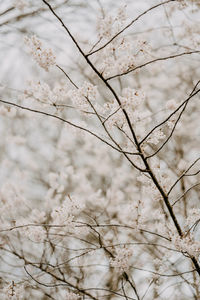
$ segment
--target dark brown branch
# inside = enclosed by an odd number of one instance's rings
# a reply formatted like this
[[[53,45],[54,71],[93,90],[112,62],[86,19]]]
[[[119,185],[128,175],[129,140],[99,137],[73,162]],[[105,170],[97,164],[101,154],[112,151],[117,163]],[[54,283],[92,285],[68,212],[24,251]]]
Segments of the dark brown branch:
[[[7,9],[2,12],[0,12],[0,17],[15,9],[14,7],[11,7]]]
[[[192,98],[197,94],[198,94],[200,90],[197,90],[197,91],[193,93],[193,92],[189,95],[189,97],[174,110],[166,119],[157,125],[151,130],[150,131],[139,143],[141,145],[155,130],[164,124],[175,114]],[[198,81],[198,83],[194,86],[196,87],[199,83],[200,81]],[[194,89],[195,89],[194,87],[193,91]]]
[[[132,152],[125,152],[118,149],[114,146],[93,132],[89,130],[88,129],[75,124],[63,118],[56,115],[51,114],[43,111],[38,111],[40,110],[33,109],[20,105],[17,104],[9,101],[7,101],[0,99],[0,102],[5,104],[9,105],[25,110],[39,114],[54,118],[59,120],[65,123],[66,123],[71,126],[84,131],[94,136],[98,139],[112,148],[116,150],[121,153],[126,153],[124,154],[132,155]],[[133,156],[134,155],[136,154],[134,152]]]
[[[199,171],[195,172],[197,173],[191,174],[187,174],[187,173],[200,159],[200,157],[198,157],[184,172],[174,183],[169,190],[167,194],[169,197],[169,195],[179,181],[185,176],[193,176],[199,173]]]
[[[183,56],[188,55],[194,54],[196,53],[200,53],[200,51],[193,51],[189,52],[185,52],[177,54],[171,55],[170,56],[157,58],[140,65],[134,68],[132,68],[128,70],[125,72],[115,75],[112,76],[105,79],[108,81],[112,79],[126,75],[137,70],[142,68],[155,62],[169,60],[167,59],[172,59]]]
[[[143,16],[152,10],[162,5],[166,4],[170,2],[177,1],[175,0],[167,0],[167,1],[160,3],[148,9],[142,13],[137,17],[134,19],[126,26],[115,35],[107,42],[102,46],[98,48],[98,49],[94,51],[89,53],[87,56],[93,55],[95,53],[101,50],[111,43],[112,41],[127,29],[130,27]]]
[[[175,130],[177,125],[181,118],[181,117],[183,114],[186,108],[188,103],[189,103],[189,100],[193,97],[191,96],[188,100],[184,105],[184,106],[179,115],[176,121],[175,120],[175,124],[174,124],[170,134],[169,135],[162,145],[152,154],[145,158],[147,158],[147,159],[152,157],[158,153],[168,142],[172,136]],[[195,95],[198,93],[199,93],[200,90],[198,90]]]
[[[180,237],[184,236],[183,235],[181,227],[177,219],[172,207],[170,203],[167,195],[159,183],[146,159],[142,152],[140,144],[137,139],[135,132],[133,129],[131,122],[127,113],[125,109],[121,109],[124,115],[132,135],[138,151],[140,154],[141,152],[140,156],[145,167],[145,169],[140,169],[141,172],[147,172],[151,178],[154,184],[160,193],[167,208],[171,218]],[[49,8],[50,10],[62,25],[74,43],[81,54],[85,59],[88,64],[103,82],[113,95],[120,106],[121,106],[121,102],[115,91],[112,87],[108,82],[96,68],[93,64],[85,54],[74,37],[66,26],[62,20],[55,12],[52,7],[46,0],[42,0]],[[190,257],[192,260],[194,264],[199,275],[200,275],[200,267],[195,257]],[[168,58],[172,58],[183,55],[188,54],[190,53],[188,52],[189,53],[184,53],[176,55],[169,57]],[[156,60],[163,60],[163,58],[160,58]],[[195,53],[200,52],[200,51],[196,51]],[[149,62],[145,64],[149,64],[151,62]],[[189,54],[193,53],[195,52],[189,52],[191,53]],[[137,169],[139,169],[138,166]]]
[[[189,188],[176,200],[174,202],[172,205],[173,206],[178,202],[191,190],[195,187],[200,185],[200,183],[198,183],[193,185]]]
[[[62,20],[55,12],[51,5],[45,0],[41,0],[49,7],[50,10],[62,25],[76,46],[77,48],[88,64],[97,75],[104,83],[113,95],[117,102],[118,102],[119,106],[121,106],[121,102],[115,91],[111,86],[105,79],[102,75],[96,68],[93,64],[85,54],[74,37],[69,30]],[[131,122],[125,109],[122,109],[122,111],[125,117],[132,135],[136,145],[138,144],[136,135],[132,127]],[[145,170],[135,165],[129,158],[126,154],[124,154],[129,161],[134,167],[140,171],[145,172]],[[141,153],[141,149],[138,148],[138,152]]]

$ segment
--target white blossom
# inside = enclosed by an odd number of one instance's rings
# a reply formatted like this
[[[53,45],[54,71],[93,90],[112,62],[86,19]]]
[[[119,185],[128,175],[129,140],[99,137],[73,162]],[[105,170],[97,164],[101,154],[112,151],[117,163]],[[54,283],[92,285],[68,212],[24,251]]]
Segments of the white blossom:
[[[34,35],[33,36],[25,38],[25,43],[29,48],[29,50],[31,54],[35,60],[40,66],[40,67],[45,69],[45,71],[49,71],[49,67],[54,66],[56,63],[56,58],[53,53],[52,49],[44,49],[41,41]]]
[[[42,243],[45,239],[46,237],[46,233],[44,229],[40,226],[28,226],[28,227],[24,229],[24,235],[29,239],[34,242],[38,243]]]
[[[130,259],[132,256],[132,251],[130,249],[124,248],[119,248],[116,250],[116,254],[115,257],[110,259],[110,265],[121,272],[126,271],[129,269],[130,265]]]
[[[14,0],[13,5],[14,7],[22,11],[28,6],[27,0]]]
[[[155,145],[156,145],[165,138],[165,135],[162,129],[160,128],[156,129],[158,130],[154,130],[154,131],[150,136],[147,141],[149,141],[147,142]]]
[[[57,107],[58,108],[64,103],[66,103],[68,89],[64,86],[59,85],[61,84],[56,83],[52,89],[47,83],[46,83],[39,81],[28,81],[28,86],[26,90],[24,90],[24,99],[29,98],[34,100],[41,104],[49,104]]]
[[[17,112],[15,108],[13,107],[7,107],[3,105],[1,106],[0,107],[0,115],[2,116],[6,116],[12,118],[14,118],[15,117]]]
[[[24,298],[24,288],[23,284],[16,284],[13,282],[4,287],[3,292],[4,292],[4,296],[3,300],[23,300]]]
[[[75,90],[70,90],[67,95],[75,106],[76,107],[83,110],[91,110],[91,106],[89,102],[91,102],[93,105],[96,100],[97,96],[97,87],[88,82],[84,82],[82,86],[79,89]]]
[[[172,238],[172,242],[177,249],[182,252],[184,252],[190,255],[190,256],[198,258],[200,254],[200,241],[195,241],[193,236],[190,233],[184,237],[174,236]]]
[[[80,296],[78,294],[74,293],[71,291],[67,291],[65,296],[65,300],[80,300]]]

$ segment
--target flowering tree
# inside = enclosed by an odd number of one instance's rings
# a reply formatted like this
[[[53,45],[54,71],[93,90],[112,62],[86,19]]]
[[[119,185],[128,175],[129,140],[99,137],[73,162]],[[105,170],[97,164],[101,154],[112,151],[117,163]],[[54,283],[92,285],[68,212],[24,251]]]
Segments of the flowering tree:
[[[0,239],[0,289],[1,299],[138,299],[200,299],[200,248],[199,229],[200,213],[199,200],[200,172],[198,106],[200,88],[199,59],[200,45],[198,21],[200,2],[196,0],[139,1],[105,1],[84,2],[39,0],[34,2],[21,0],[11,2],[11,7],[3,8],[2,16],[12,12],[18,14],[3,22],[7,25],[11,19],[17,22],[22,19],[22,23],[17,23],[24,53],[21,59],[28,64],[23,70],[17,68],[18,76],[31,78],[28,82],[17,82],[15,90],[7,78],[7,84],[1,84],[0,128],[1,132]],[[24,19],[28,16],[31,21],[38,20],[34,28],[24,30]],[[38,19],[38,15],[42,16],[42,28]]]

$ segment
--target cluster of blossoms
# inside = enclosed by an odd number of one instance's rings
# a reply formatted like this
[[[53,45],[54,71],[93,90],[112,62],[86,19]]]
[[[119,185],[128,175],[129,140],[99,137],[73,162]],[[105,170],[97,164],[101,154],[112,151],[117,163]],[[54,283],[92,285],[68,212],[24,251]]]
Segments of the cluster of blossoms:
[[[127,271],[129,269],[130,265],[130,260],[133,254],[131,249],[124,248],[120,248],[116,250],[116,254],[115,257],[110,259],[110,265],[114,268],[121,272]]]
[[[144,144],[148,144],[157,145],[166,138],[166,133],[167,131],[169,135],[169,133],[173,128],[175,124],[177,117],[176,113],[175,115],[174,113],[170,118],[163,126],[159,127],[151,133],[151,134],[145,142]],[[166,102],[165,109],[163,109],[167,111],[168,115],[169,114],[173,113],[177,108],[178,107],[178,103],[173,99],[171,99]]]
[[[179,4],[181,9],[183,9],[190,5],[191,4],[193,4],[200,5],[199,1],[191,0],[178,0]]]
[[[79,231],[75,226],[74,220],[76,215],[80,213],[83,210],[84,206],[80,201],[73,199],[69,196],[63,201],[63,203],[62,204],[54,208],[51,213],[52,223],[56,225],[64,225],[63,231],[72,232]],[[60,231],[59,227],[58,230],[59,231]]]
[[[157,128],[159,129],[155,130],[154,131],[147,140],[146,142],[151,144],[156,145],[166,137],[162,129],[163,128]]]
[[[44,211],[40,211],[37,209],[33,209],[30,213],[29,217],[27,218],[22,217],[17,220],[16,221],[16,226],[20,226],[18,227],[21,228],[21,232],[24,234],[22,235],[31,241],[31,242],[38,243],[42,243],[45,239],[47,235],[47,233],[42,224],[44,224],[46,220],[46,215]]]
[[[67,175],[63,172],[59,173],[61,174],[51,172],[51,173],[48,174],[48,178],[49,184],[52,190],[52,193],[62,193],[64,190],[64,182],[67,178]]]
[[[68,204],[67,206],[65,202],[64,204],[54,209],[51,215],[51,216],[55,225],[59,224],[63,225],[64,224],[70,227],[71,225],[73,228],[73,224],[72,222],[74,218],[74,216],[70,214],[68,208]]]
[[[70,300],[80,300],[81,299],[79,295],[75,293],[74,293],[71,291],[67,291],[65,297],[65,299]]]
[[[196,49],[196,48],[198,49],[200,45],[200,36],[199,38],[200,31],[199,26],[196,26],[196,24],[192,24],[185,22],[182,23],[183,30],[182,35],[183,42],[187,42],[187,39],[189,35],[191,45]]]
[[[0,107],[0,115],[2,116],[6,116],[12,118],[16,116],[16,109],[13,107],[7,107],[3,105],[1,106]]]
[[[171,113],[177,109],[178,105],[178,103],[173,99],[171,99],[166,102],[166,106],[165,106],[168,112],[169,111]],[[172,129],[176,121],[176,114],[175,114],[171,116],[169,120],[168,120],[166,125],[167,125],[169,129]]]
[[[105,104],[104,107],[107,112],[108,117],[107,117],[105,122],[107,127],[111,129],[113,126],[117,126],[121,128],[124,126],[125,122],[125,117],[123,113],[121,108],[116,101],[112,100],[114,101]]]
[[[191,191],[195,197],[188,197],[187,188],[200,175],[190,176],[183,176],[169,196],[172,212],[180,223],[181,231],[187,233],[182,238],[176,234],[176,229],[167,210],[164,194],[168,192],[181,172],[187,169],[188,156],[195,157],[198,150],[195,139],[194,146],[183,144],[176,130],[163,151],[153,152],[164,140],[175,123],[178,113],[162,125],[160,121],[165,113],[169,115],[177,108],[178,99],[185,100],[190,92],[193,81],[182,76],[198,75],[193,67],[188,74],[186,64],[182,67],[179,63],[183,57],[179,57],[170,70],[171,59],[162,62],[168,66],[160,70],[160,64],[148,63],[143,67],[147,59],[152,60],[178,52],[167,38],[160,37],[168,25],[163,22],[163,26],[146,28],[146,23],[140,28],[138,22],[115,38],[110,43],[93,55],[90,61],[95,67],[90,74],[88,67],[85,82],[79,87],[70,90],[60,81],[52,86],[40,81],[30,82],[24,97],[51,107],[53,112],[61,103],[62,110],[56,110],[56,115],[67,121],[76,115],[75,109],[84,113],[78,116],[80,124],[83,120],[87,122],[85,128],[95,127],[94,132],[106,129],[108,134],[103,143],[89,135],[82,136],[80,132],[74,133],[67,124],[40,114],[41,118],[26,118],[26,112],[22,115],[17,114],[13,125],[8,117],[8,123],[1,132],[0,148],[11,165],[8,169],[2,158],[2,170],[0,178],[13,177],[13,170],[25,169],[24,189],[27,194],[23,197],[23,190],[9,184],[2,184],[0,191],[0,218],[2,231],[0,237],[2,260],[1,273],[7,277],[0,287],[6,286],[11,272],[14,268],[20,281],[30,280],[31,286],[30,298],[42,299],[49,296],[56,299],[78,300],[84,298],[100,299],[107,296],[114,299],[123,292],[126,299],[133,293],[131,285],[121,280],[122,273],[128,271],[129,278],[134,278],[140,299],[159,299],[162,295],[161,289],[166,290],[166,297],[177,288],[180,294],[173,299],[181,299],[182,292],[186,290],[188,283],[191,288],[199,289],[194,273],[188,272],[191,268],[189,255],[199,258],[200,245],[198,238],[199,211],[192,209],[199,203],[198,188]],[[124,8],[119,10],[116,16],[105,15],[100,21],[98,27],[99,42],[91,48],[95,50],[109,40],[129,23]],[[34,36],[25,39],[36,61],[47,71],[56,61],[50,49],[45,50],[40,40]],[[7,285],[4,292],[8,299],[17,299],[17,285]],[[4,145],[9,141],[3,134],[8,131],[14,134],[10,138],[14,143],[4,151]],[[92,77],[96,68],[105,77],[118,74],[117,79]],[[152,20],[153,8],[148,10],[150,1],[146,0],[147,11],[141,15],[141,20],[148,15]],[[188,276],[179,289],[177,278],[182,271]],[[9,108],[1,107],[0,114],[5,116],[15,114]],[[109,148],[107,141],[130,153],[128,154]],[[186,124],[193,123],[197,128],[194,115],[186,112],[188,118]],[[24,142],[27,151],[17,152],[17,145]],[[185,195],[175,207],[174,197]],[[194,137],[188,134],[187,126],[183,126],[187,140]],[[155,48],[149,59],[151,50],[147,41],[151,41]],[[23,271],[24,263],[28,267],[30,277]],[[188,108],[197,111],[195,100]],[[100,122],[95,121],[99,115],[104,126],[100,127]],[[126,76],[119,75],[127,71],[134,71]],[[77,83],[80,79],[80,72],[75,77]],[[183,269],[182,261],[190,266]],[[29,289],[21,293],[27,297]],[[108,251],[111,255],[108,268]],[[166,15],[169,3],[165,3]],[[182,30],[171,26],[170,30]],[[130,123],[126,118],[123,110],[127,113]],[[172,99],[165,104],[163,99]],[[155,29],[159,34],[155,40]],[[10,155],[14,147],[15,156]],[[176,31],[170,38],[176,38]],[[99,84],[99,90],[92,82]],[[142,170],[135,170],[134,164]],[[141,153],[134,153],[139,150],[141,144]],[[158,119],[161,126],[157,129]],[[131,135],[130,126],[135,134]],[[72,70],[70,64],[67,73]],[[19,6],[25,1],[18,1]],[[160,3],[160,10],[165,11]],[[141,71],[136,73],[134,67]],[[118,96],[121,106],[116,100]],[[109,1],[104,1],[105,7]],[[181,83],[181,89],[176,88]],[[170,277],[160,275],[170,274]]]
[[[136,209],[138,205],[138,222],[137,226],[140,228],[147,229],[153,228],[151,229],[164,235],[168,234],[168,229],[165,222],[165,213],[162,208],[162,196],[159,190],[154,185],[149,177],[143,174],[139,176],[138,175],[137,179],[141,186],[142,193],[140,202],[136,205]],[[157,163],[152,164],[151,168],[156,176],[160,185],[165,192],[169,189],[171,182],[169,174],[166,172],[165,168],[161,168],[157,161]],[[150,226],[150,221],[154,220]],[[151,198],[151,204],[148,203]],[[152,210],[151,214],[148,213]]]
[[[130,110],[131,113],[138,109],[139,106],[142,105],[143,101],[144,101],[145,95],[142,91],[138,91],[130,88],[125,88],[123,91],[123,95],[124,96],[120,97],[121,104],[122,102],[122,107],[126,109],[126,110]]]
[[[47,235],[43,227],[37,226],[28,226],[22,231],[24,232],[24,236],[31,240],[32,242],[36,243],[40,243],[44,241]]]
[[[115,75],[117,73],[122,73],[134,67],[136,63],[134,62],[136,61],[132,46],[125,38],[121,41],[112,42],[115,44],[111,44],[105,48],[107,49],[102,52],[103,58],[101,63],[99,67],[104,76],[108,77],[109,76]],[[126,53],[126,56],[124,56],[124,53]]]
[[[70,167],[65,167],[63,170],[58,173],[54,172],[50,172],[48,175],[48,183],[50,187],[49,188],[46,193],[45,198],[47,202],[47,205],[54,200],[54,203],[58,203],[59,204],[62,198],[64,193],[66,192],[65,187],[67,181],[70,173],[71,176],[73,173],[73,168],[69,166]]]
[[[52,51],[52,49],[44,49],[41,41],[34,35],[30,37],[25,37],[25,44],[29,47],[31,55],[32,55],[35,60],[40,66],[42,68],[46,70],[47,72],[49,69],[49,67],[54,66],[56,63],[56,58]]]
[[[155,174],[159,184],[162,186],[165,192],[169,189],[172,183],[171,180],[171,175],[169,170],[167,169],[166,168],[165,164],[160,161],[159,159],[154,157],[151,162],[151,168],[154,173]],[[152,195],[152,199],[161,199],[161,196],[159,191],[152,182],[150,178],[146,176],[142,175],[143,176],[139,176],[138,179],[142,184],[145,189],[147,189],[147,193],[150,195]],[[156,196],[157,194],[157,198]]]
[[[144,58],[146,59],[149,57],[151,49],[149,45],[146,40],[138,39],[133,45],[128,38],[124,37],[125,38],[115,40],[106,47],[102,52],[102,59],[99,68],[103,75],[107,77],[126,72],[131,70],[135,67],[139,65],[143,62]]]
[[[100,17],[97,24],[97,28],[98,34],[100,39],[105,39],[103,40],[109,39],[114,35],[118,33],[122,28],[125,23],[126,19],[126,8],[127,7],[123,6],[119,8],[115,16],[113,15],[107,15],[103,17]]]
[[[196,241],[193,235],[194,234],[188,233],[187,235],[181,238],[180,236],[174,235],[172,237],[172,242],[176,249],[191,256],[191,257],[195,257],[198,258],[200,254],[200,241]]]
[[[196,208],[192,208],[191,210],[190,208],[189,214],[186,220],[186,224],[189,226],[194,226],[195,229],[195,225],[198,225],[200,220],[200,210]]]
[[[28,83],[28,87],[24,92],[24,97],[27,98],[33,98],[39,102],[43,104],[48,104],[53,105],[65,103],[67,96],[66,96],[68,91],[66,86],[61,86],[61,85],[57,83],[51,90],[51,88],[48,84],[40,81],[29,81]]]
[[[26,8],[28,4],[27,1],[28,0],[14,0],[13,5],[14,7],[22,11]]]
[[[1,299],[6,300],[23,300],[24,298],[24,286],[23,284],[19,284],[17,285],[13,282],[9,284],[3,289],[4,295],[3,293],[3,298]]]
[[[70,196],[66,197],[66,198],[61,206],[54,209],[54,210],[52,213],[52,218],[59,221],[59,223],[63,223],[65,222],[65,218],[69,216],[78,214],[84,207],[84,206],[80,201],[73,199]]]
[[[130,224],[130,226],[134,227],[136,230],[141,228],[144,226],[145,222],[145,209],[144,202],[139,199],[134,199],[134,203],[131,203],[124,208],[123,213],[122,211],[119,215],[119,217],[122,223],[125,217],[127,218],[127,224]]]
[[[132,69],[140,63],[144,57],[148,57],[151,49],[149,45],[145,39],[140,38],[136,39],[133,45],[132,40],[125,36],[125,37],[116,38],[107,45],[100,54],[102,56],[101,63],[99,66],[100,71],[102,72],[104,76],[111,76],[116,74],[125,72]],[[114,16],[109,15],[105,16],[99,19],[97,28],[100,40],[108,40],[122,30],[125,26],[126,18],[126,8],[122,6]]]
[[[121,109],[125,109],[128,114],[132,124],[136,124],[144,118],[148,116],[148,111],[143,111],[143,103],[145,98],[145,94],[141,91],[138,91],[134,89],[129,88],[125,88],[122,92],[122,96],[119,97],[121,103],[121,107],[116,101],[114,101],[110,103],[109,102],[104,105],[104,107],[108,116],[106,120],[106,124],[110,129],[114,126],[119,126],[117,127],[123,128],[127,127],[127,125],[125,117]]]
[[[96,101],[98,93],[97,88],[97,87],[88,82],[85,81],[81,87],[76,90],[70,90],[67,95],[69,97],[76,108],[83,110],[91,109],[91,107],[90,102],[92,105]]]
[[[2,186],[0,190],[0,207],[1,219],[10,221],[15,220],[16,215],[20,213],[21,214],[27,209],[22,205],[25,203],[25,199],[22,195],[22,193],[23,193],[21,188],[15,184],[10,182],[5,182]]]

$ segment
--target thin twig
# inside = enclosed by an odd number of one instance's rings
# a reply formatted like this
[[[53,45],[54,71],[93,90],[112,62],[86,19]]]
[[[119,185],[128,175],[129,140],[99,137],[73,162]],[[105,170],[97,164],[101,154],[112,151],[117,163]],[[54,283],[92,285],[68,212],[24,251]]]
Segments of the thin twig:
[[[13,102],[7,101],[0,99],[0,102],[5,104],[9,105],[25,110],[39,114],[40,114],[57,119],[65,123],[66,123],[71,126],[84,131],[94,136],[98,139],[112,148],[116,150],[121,153],[126,153],[124,154],[132,155],[132,152],[130,152],[122,151],[117,148],[99,136],[95,133],[88,129],[75,124],[63,118],[56,115],[52,114],[42,111],[34,109],[29,108],[21,105],[19,105]],[[139,155],[135,153],[134,153],[133,155]]]
[[[134,19],[127,25],[121,30],[116,34],[107,42],[102,46],[100,47],[96,50],[92,52],[88,53],[87,57],[88,56],[90,56],[106,47],[108,45],[117,37],[127,29],[131,26],[143,16],[152,10],[162,5],[166,4],[170,2],[177,1],[175,0],[167,0],[167,1],[160,3],[154,6],[153,6],[142,13]]]
[[[169,60],[167,59],[172,59],[183,56],[188,55],[194,54],[196,53],[200,53],[200,51],[196,50],[196,51],[185,52],[168,56],[166,57],[162,57],[154,59],[138,66],[137,66],[134,68],[129,69],[125,72],[118,74],[112,76],[105,79],[108,81],[112,79],[126,75],[137,70],[142,68],[155,62]]]

